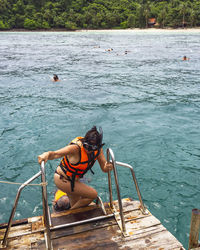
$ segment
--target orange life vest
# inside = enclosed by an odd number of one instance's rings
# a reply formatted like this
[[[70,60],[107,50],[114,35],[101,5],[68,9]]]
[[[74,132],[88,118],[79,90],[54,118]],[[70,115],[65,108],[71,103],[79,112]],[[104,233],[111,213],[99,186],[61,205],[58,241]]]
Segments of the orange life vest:
[[[80,150],[80,159],[78,163],[74,164],[70,163],[67,157],[65,155],[63,158],[60,163],[60,166],[61,168],[64,172],[71,182],[71,187],[73,192],[74,186],[75,178],[82,178],[85,173],[89,170],[91,170],[93,174],[93,172],[91,169],[93,166],[100,152],[100,149],[97,150],[88,155],[85,149],[82,144],[81,139],[84,137],[76,137],[75,139],[71,141],[69,145],[75,144],[79,146]]]

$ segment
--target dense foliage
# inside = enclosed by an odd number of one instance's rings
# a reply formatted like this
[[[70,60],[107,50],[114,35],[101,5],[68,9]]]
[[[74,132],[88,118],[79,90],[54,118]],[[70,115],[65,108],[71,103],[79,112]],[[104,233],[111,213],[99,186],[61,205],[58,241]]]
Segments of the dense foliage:
[[[191,27],[200,26],[200,0],[170,0],[166,1],[152,0],[87,0],[22,0],[0,0],[0,30],[3,30],[16,28],[33,30],[38,29],[53,29],[57,28],[70,30],[81,29],[99,29],[122,28],[145,28],[149,27],[149,18],[156,18],[156,27],[162,28],[169,27],[175,28],[180,27]]]

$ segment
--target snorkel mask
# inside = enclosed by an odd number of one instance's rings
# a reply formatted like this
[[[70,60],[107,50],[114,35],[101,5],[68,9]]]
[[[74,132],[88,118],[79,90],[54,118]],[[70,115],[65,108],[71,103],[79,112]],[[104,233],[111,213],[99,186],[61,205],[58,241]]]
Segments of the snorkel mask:
[[[102,144],[103,136],[103,131],[101,127],[99,129],[99,133],[97,130],[95,125],[86,135],[86,139],[83,143],[83,147],[88,151],[95,151],[100,149],[104,144]],[[91,131],[91,136],[90,134]]]

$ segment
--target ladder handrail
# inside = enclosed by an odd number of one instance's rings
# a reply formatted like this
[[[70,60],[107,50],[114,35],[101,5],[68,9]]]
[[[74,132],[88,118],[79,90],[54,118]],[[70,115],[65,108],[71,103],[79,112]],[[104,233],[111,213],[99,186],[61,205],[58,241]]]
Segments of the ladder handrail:
[[[52,249],[51,242],[50,232],[49,219],[50,218],[48,206],[47,195],[46,180],[45,173],[45,169],[44,160],[41,164],[41,171],[40,171],[32,177],[22,184],[19,188],[17,192],[16,198],[10,215],[9,220],[4,237],[2,243],[3,247],[6,247],[7,245],[7,240],[10,230],[15,213],[22,190],[29,184],[34,180],[40,176],[41,176],[41,180],[43,184],[42,187],[42,192],[43,210],[43,214],[45,227],[46,239],[46,247],[48,250]]]
[[[2,245],[6,247],[7,243],[7,240],[8,236],[12,223],[16,209],[18,202],[21,192],[24,188],[26,186],[41,175],[41,171],[39,172],[29,179],[19,187],[13,207],[11,211],[11,214],[10,215],[8,224],[6,230],[3,240]]]
[[[125,219],[124,218],[123,210],[121,198],[119,186],[117,173],[116,166],[116,162],[115,160],[113,151],[109,148],[107,150],[107,162],[110,162],[109,158],[111,157],[112,161],[114,174],[116,187],[117,190],[118,200],[119,207],[121,220],[122,230],[123,233],[126,233]],[[111,177],[110,172],[109,170],[108,175],[109,188],[110,194],[110,200],[111,208],[113,207],[112,202],[112,192]]]
[[[46,238],[46,248],[49,250],[53,249],[52,248],[51,240],[50,225],[50,212],[48,208],[47,192],[47,188],[46,185],[42,185],[42,194],[43,210],[43,214],[45,229],[46,227],[45,232],[47,237]],[[42,183],[46,183],[45,166],[44,161],[42,161],[41,166],[41,179]]]
[[[148,212],[144,205],[141,194],[139,188],[137,180],[132,166],[128,164],[116,161],[116,165],[122,166],[130,169],[132,174],[132,175],[135,185],[139,200],[140,200],[142,213],[144,214],[148,214]]]
[[[115,181],[118,197],[118,201],[119,207],[123,233],[126,233],[125,222],[123,213],[123,209],[120,194],[118,180],[116,166],[117,165],[128,168],[131,170],[132,175],[135,185],[139,200],[140,200],[141,208],[143,214],[148,214],[148,212],[144,205],[137,181],[134,171],[132,166],[128,164],[116,161],[115,160],[114,154],[112,150],[109,147],[107,150],[107,161],[113,163],[113,169],[114,173]],[[111,174],[109,170],[108,175],[108,180],[110,199],[110,207],[113,208],[113,202],[112,189],[111,178]],[[111,157],[112,161],[110,161],[110,157]]]

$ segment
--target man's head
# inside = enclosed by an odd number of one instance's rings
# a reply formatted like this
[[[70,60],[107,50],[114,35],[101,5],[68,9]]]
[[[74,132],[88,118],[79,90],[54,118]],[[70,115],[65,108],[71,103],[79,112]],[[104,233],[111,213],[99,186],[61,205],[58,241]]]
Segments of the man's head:
[[[55,202],[54,207],[55,211],[61,211],[70,209],[70,204],[69,199],[67,195],[64,195],[61,197]]]

